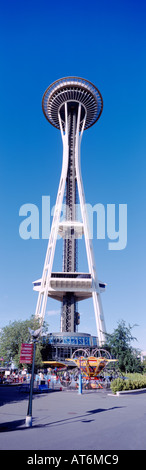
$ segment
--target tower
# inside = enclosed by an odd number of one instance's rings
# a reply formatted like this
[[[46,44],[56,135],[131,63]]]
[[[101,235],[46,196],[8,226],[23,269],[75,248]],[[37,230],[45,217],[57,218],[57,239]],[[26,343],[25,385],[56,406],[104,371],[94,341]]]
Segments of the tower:
[[[103,102],[102,97],[98,89],[90,82],[84,79],[76,77],[67,77],[56,81],[48,87],[44,94],[42,102],[42,106],[45,117],[52,125],[61,131],[63,146],[63,156],[62,169],[51,230],[46,255],[42,276],[42,278],[34,282],[34,290],[39,291],[35,315],[43,322],[46,306],[48,296],[60,301],[62,305],[61,314],[61,333],[68,336],[76,334],[77,326],[79,322],[79,315],[77,311],[77,303],[82,300],[93,297],[93,301],[99,347],[105,342],[105,327],[104,318],[101,301],[101,292],[105,290],[105,283],[99,281],[97,275],[95,264],[86,208],[84,192],[81,174],[80,159],[80,149],[83,132],[94,124],[99,118],[102,112],[103,106]],[[78,237],[84,236],[88,265],[88,273],[77,272]],[[63,237],[63,268],[62,272],[52,272],[57,238],[58,234]],[[65,197],[66,207],[63,222],[60,218],[64,195]],[[77,217],[77,197],[79,200],[82,221],[79,221]]]

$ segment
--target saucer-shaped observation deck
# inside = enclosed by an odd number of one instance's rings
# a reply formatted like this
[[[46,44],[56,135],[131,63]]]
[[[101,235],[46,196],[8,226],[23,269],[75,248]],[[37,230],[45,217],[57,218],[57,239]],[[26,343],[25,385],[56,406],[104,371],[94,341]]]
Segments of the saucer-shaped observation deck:
[[[60,116],[64,127],[65,117],[65,112],[64,105],[66,101],[69,108],[74,108],[78,109],[78,104],[81,103],[81,111],[80,130],[81,128],[83,120],[86,114],[86,120],[84,129],[87,129],[93,125],[99,118],[102,112],[103,106],[103,100],[101,94],[97,88],[90,82],[82,78],[76,77],[67,77],[58,80],[54,82],[48,87],[43,96],[42,105],[43,111],[45,116],[50,123],[56,128],[60,129],[59,120],[58,116],[60,112]]]

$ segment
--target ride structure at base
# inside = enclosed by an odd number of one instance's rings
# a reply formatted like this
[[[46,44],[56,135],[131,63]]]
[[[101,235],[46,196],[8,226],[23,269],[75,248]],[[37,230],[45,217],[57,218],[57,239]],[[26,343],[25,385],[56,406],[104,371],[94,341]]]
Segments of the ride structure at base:
[[[99,374],[104,370],[109,363],[117,362],[117,359],[112,359],[109,352],[103,349],[98,348],[92,351],[92,355],[90,355],[89,351],[84,349],[79,348],[73,353],[72,358],[68,358],[64,361],[47,361],[43,363],[46,364],[50,367],[52,367],[56,369],[60,379],[60,381],[63,387],[68,388],[70,387],[72,382],[75,381],[76,383],[76,388],[78,387],[78,383],[79,373],[83,374],[82,375],[83,387],[86,388],[102,388],[99,378]]]

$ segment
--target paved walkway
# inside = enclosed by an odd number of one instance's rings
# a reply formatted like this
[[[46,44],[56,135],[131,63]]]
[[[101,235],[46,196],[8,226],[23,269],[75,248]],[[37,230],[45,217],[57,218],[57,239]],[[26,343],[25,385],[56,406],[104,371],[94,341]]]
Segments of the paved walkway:
[[[23,393],[19,392],[18,387],[13,388],[0,387],[0,398],[1,402],[0,413],[0,449],[43,450],[118,450],[137,450],[146,450],[146,393],[134,395],[118,396],[109,396],[106,391],[87,392],[80,395],[76,392],[66,391],[57,391],[34,395],[33,404],[33,428],[25,428],[25,419],[27,411],[28,397]]]

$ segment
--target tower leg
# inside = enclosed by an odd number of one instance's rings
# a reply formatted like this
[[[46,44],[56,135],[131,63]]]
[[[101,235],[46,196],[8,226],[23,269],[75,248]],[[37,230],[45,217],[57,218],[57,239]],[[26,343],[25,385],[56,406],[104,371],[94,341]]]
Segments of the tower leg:
[[[53,265],[56,243],[59,228],[60,216],[66,184],[66,218],[71,232],[68,238],[64,242],[64,254],[63,271],[69,273],[77,271],[77,241],[74,235],[74,228],[72,222],[76,221],[76,208],[77,188],[78,186],[79,199],[81,211],[84,233],[89,271],[92,279],[92,293],[97,331],[100,347],[105,341],[105,326],[100,294],[99,284],[95,264],[86,208],[84,192],[81,174],[80,161],[80,146],[86,119],[86,114],[82,114],[82,122],[81,119],[81,104],[76,102],[68,106],[67,102],[65,102],[62,110],[58,111],[58,115],[63,144],[63,160],[61,176],[56,202],[55,209],[48,246],[43,271],[41,283],[35,315],[39,318],[42,324],[44,318]],[[63,301],[61,319],[61,332],[76,332],[76,298],[74,292],[66,292],[63,297]],[[63,118],[65,123],[65,132],[64,129]],[[82,127],[80,132],[81,121]],[[61,111],[63,114],[61,118]]]
[[[68,166],[69,153],[68,140],[68,133],[67,110],[67,104],[65,103],[66,127],[64,134],[60,121],[62,139],[63,141],[63,159],[61,176],[57,196],[51,231],[48,244],[46,256],[43,271],[41,282],[41,287],[39,292],[37,304],[35,314],[36,317],[40,319],[40,323],[43,323],[45,313],[48,294],[54,257],[57,237],[61,211],[62,206],[67,174]]]
[[[92,294],[94,307],[95,317],[97,329],[97,333],[100,347],[105,341],[105,332],[106,332],[104,319],[101,301],[100,295],[99,284],[94,259],[92,243],[90,235],[90,231],[88,221],[83,185],[82,180],[80,162],[80,149],[81,141],[85,123],[85,117],[82,127],[81,133],[79,134],[80,115],[81,111],[81,105],[79,104],[78,112],[77,125],[76,139],[75,160],[77,181],[81,211],[84,228],[84,232],[86,248],[88,264],[89,271],[92,277],[92,282],[93,292]]]

